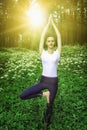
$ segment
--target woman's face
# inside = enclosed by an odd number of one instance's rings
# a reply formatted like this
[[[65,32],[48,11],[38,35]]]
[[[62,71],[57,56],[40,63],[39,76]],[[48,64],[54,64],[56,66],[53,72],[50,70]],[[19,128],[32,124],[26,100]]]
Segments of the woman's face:
[[[53,49],[55,44],[55,42],[54,37],[48,37],[46,43],[47,47],[51,49]]]

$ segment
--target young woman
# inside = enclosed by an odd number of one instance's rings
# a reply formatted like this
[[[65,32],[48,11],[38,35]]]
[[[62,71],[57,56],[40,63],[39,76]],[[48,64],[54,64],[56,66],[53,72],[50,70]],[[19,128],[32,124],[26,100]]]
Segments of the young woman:
[[[47,106],[46,111],[44,116],[44,120],[47,122],[51,122],[50,121],[52,109],[53,104],[55,97],[58,87],[58,82],[57,69],[57,65],[60,58],[61,48],[61,37],[59,32],[52,18],[52,16],[50,16],[48,22],[43,31],[41,37],[39,48],[40,53],[42,62],[43,69],[41,78],[39,83],[32,86],[25,90],[20,96],[21,99],[28,99],[40,96],[45,96],[47,100]],[[46,40],[47,50],[44,49],[44,45],[45,37],[47,31],[51,23],[51,25],[52,25],[56,33],[57,39],[57,48],[55,51],[54,49],[55,44],[55,40],[53,36],[48,36]],[[45,89],[49,90],[47,92],[43,92],[41,91]]]

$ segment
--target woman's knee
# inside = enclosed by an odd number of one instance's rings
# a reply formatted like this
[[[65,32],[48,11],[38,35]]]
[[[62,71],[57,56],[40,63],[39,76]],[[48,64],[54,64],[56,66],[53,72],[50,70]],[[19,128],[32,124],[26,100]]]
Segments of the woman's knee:
[[[20,97],[23,101],[25,98],[26,97],[22,94],[21,93]]]

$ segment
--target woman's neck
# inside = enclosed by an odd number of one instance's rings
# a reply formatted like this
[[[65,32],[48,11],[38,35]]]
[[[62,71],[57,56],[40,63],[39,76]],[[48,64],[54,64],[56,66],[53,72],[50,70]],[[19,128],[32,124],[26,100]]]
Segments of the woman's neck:
[[[51,55],[54,51],[54,50],[49,48],[48,47],[48,51]]]

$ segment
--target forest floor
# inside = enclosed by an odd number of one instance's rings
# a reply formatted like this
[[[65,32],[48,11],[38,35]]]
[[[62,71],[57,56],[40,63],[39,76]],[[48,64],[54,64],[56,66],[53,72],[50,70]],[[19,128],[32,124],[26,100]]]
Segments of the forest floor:
[[[58,68],[59,84],[57,94],[54,103],[54,105],[52,117],[52,122],[46,129],[46,124],[42,122],[43,114],[45,110],[46,105],[46,101],[45,97],[41,98],[39,97],[28,100],[21,100],[19,96],[22,92],[24,90],[32,85],[37,83],[39,82],[42,71],[42,67],[39,52],[37,51],[32,51],[28,49],[20,48],[1,48],[0,51],[0,130],[54,130],[87,130],[87,76],[87,49],[85,46],[81,46],[77,45],[79,46],[63,46],[62,52],[61,54],[61,58],[58,64]]]

